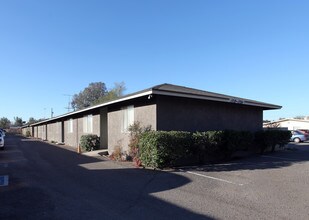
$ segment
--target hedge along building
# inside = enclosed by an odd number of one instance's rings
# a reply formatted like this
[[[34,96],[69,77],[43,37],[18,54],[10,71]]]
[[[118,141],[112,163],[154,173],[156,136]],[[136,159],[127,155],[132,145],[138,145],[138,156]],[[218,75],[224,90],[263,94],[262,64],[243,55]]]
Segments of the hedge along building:
[[[256,131],[262,129],[263,121],[263,110],[281,109],[281,106],[230,96],[175,85],[167,84],[162,84],[145,90],[122,97],[116,100],[59,116],[22,128],[30,130],[33,137],[77,147],[81,136],[85,134],[95,134],[99,136],[101,141],[100,147],[107,149],[111,154],[116,146],[120,146],[124,151],[128,151],[129,136],[128,127],[135,122],[139,122],[143,126],[151,126],[152,130],[161,130],[168,131],[173,130],[194,132],[195,131],[222,130],[227,129]]]

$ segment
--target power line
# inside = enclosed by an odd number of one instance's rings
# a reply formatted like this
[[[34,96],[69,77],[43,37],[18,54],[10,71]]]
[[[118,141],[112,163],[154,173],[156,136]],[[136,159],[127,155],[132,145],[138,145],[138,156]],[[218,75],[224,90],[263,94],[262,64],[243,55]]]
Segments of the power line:
[[[67,96],[68,98],[68,103],[67,107],[64,108],[68,110],[68,112],[69,112],[74,109],[71,107],[71,97],[74,95],[66,94],[62,94],[63,96]]]

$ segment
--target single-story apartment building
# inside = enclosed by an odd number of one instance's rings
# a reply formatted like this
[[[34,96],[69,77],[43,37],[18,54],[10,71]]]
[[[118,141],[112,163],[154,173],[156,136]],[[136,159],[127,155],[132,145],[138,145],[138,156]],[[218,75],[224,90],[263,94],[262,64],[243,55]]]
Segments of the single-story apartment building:
[[[131,94],[127,95],[116,100],[108,102],[48,119],[28,126],[23,127],[23,134],[29,131],[34,138],[50,141],[62,143],[66,145],[78,147],[81,136],[85,134],[95,134],[99,136],[101,141],[100,146],[103,149],[108,149],[110,154],[116,146],[120,146],[124,151],[128,151],[129,136],[128,127],[135,122],[139,122],[143,126],[151,126],[151,130],[159,130],[168,131],[172,130],[193,132],[197,131],[218,130],[230,129],[255,131],[263,129],[263,110],[281,109],[281,106],[215,93],[200,90],[186,87],[169,84],[162,84]]]
[[[270,128],[274,127],[283,129],[292,130],[309,130],[309,120],[294,119],[288,118],[287,119],[283,119],[266,123],[264,123],[263,127],[266,128]]]

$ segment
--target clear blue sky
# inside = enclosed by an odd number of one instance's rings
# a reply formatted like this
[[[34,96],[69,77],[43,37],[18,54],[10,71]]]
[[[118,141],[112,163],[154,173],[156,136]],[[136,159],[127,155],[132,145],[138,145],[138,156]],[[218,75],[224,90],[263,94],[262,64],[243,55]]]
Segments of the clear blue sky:
[[[6,117],[13,121],[14,116],[22,117],[26,121],[31,117],[38,118],[49,117],[52,107],[56,116],[65,113],[69,98],[63,94],[77,94],[92,82],[104,81],[109,89],[115,82],[125,82],[127,88],[126,93],[135,92],[162,83],[169,83],[266,102],[284,106],[281,110],[264,112],[264,119],[275,119],[309,114],[308,90],[309,76],[309,1],[286,0],[232,0],[108,0],[0,0],[0,74],[1,92],[0,117]]]

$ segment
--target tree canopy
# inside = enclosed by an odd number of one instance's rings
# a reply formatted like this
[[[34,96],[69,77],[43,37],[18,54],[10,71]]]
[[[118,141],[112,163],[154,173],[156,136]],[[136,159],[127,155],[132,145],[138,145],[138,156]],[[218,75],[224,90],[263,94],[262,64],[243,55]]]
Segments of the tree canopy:
[[[23,121],[22,118],[16,117],[14,117],[14,126],[17,126],[18,127],[23,125]]]
[[[125,89],[125,86],[123,82],[119,83],[115,83],[114,87],[112,89],[108,90],[106,87],[105,83],[101,82],[93,82],[88,85],[85,89],[77,94],[73,95],[71,105],[74,110],[78,110],[86,108],[94,105],[99,104],[116,99],[117,98],[122,96]]]
[[[11,122],[8,118],[4,117],[3,116],[0,120],[0,128],[6,129],[10,128]]]

